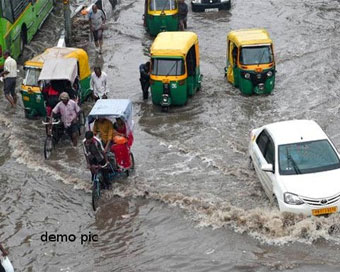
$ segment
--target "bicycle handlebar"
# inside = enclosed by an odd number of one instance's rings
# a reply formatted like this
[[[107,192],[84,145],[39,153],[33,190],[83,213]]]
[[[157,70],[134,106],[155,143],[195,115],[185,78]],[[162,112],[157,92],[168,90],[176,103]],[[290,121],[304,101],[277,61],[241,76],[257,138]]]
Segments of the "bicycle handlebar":
[[[48,125],[51,124],[52,125],[56,125],[60,123],[62,121],[59,120],[57,121],[55,121],[51,123],[50,122],[46,122],[42,121],[43,126],[44,125]]]

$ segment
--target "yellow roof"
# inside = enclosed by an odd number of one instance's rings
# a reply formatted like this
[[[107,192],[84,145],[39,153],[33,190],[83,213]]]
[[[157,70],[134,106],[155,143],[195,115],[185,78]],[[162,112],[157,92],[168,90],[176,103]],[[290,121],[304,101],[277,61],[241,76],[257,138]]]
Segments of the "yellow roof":
[[[229,32],[227,39],[233,41],[237,46],[237,47],[245,45],[262,44],[272,44],[272,41],[269,36],[268,32],[264,29],[240,29],[242,30],[237,30]]]
[[[162,32],[158,34],[151,47],[151,56],[185,56],[189,50],[194,44],[198,43],[198,38],[196,34],[192,32],[177,31],[179,32]]]
[[[26,61],[24,65],[26,66],[30,66],[40,68],[42,68],[44,63],[47,59],[62,58],[73,58],[77,59],[79,63],[80,77],[81,80],[90,75],[91,72],[90,69],[88,61],[88,56],[85,50],[79,48],[61,47],[54,47],[46,49],[42,54],[41,54],[34,57],[30,60]]]

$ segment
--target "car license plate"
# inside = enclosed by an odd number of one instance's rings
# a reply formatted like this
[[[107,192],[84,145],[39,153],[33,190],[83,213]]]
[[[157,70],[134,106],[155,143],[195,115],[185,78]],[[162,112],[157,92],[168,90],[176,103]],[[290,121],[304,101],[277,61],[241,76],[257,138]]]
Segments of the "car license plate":
[[[326,214],[336,213],[338,209],[337,208],[335,205],[334,207],[330,207],[318,209],[314,209],[312,210],[312,214],[315,216],[319,215]]]
[[[205,12],[218,11],[218,8],[207,8],[209,9],[205,9]]]
[[[28,96],[23,96],[23,100],[25,101],[29,101],[30,100]]]

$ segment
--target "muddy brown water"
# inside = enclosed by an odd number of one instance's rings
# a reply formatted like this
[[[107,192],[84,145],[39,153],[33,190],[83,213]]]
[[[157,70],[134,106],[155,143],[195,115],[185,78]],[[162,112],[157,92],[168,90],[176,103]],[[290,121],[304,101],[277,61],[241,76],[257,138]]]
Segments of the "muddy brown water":
[[[250,130],[269,122],[304,118],[316,120],[340,149],[339,103],[339,1],[322,0],[284,1],[234,1],[230,11],[195,13],[189,12],[189,30],[198,33],[201,56],[201,70],[204,75],[202,90],[189,100],[188,106],[171,108],[170,113],[163,113],[149,101],[143,101],[139,83],[138,65],[147,60],[152,38],[144,31],[142,21],[143,1],[128,0],[119,2],[105,32],[104,55],[95,56],[93,44],[89,43],[83,29],[76,29],[76,45],[83,47],[89,52],[92,67],[100,64],[109,76],[110,98],[128,98],[133,101],[135,128],[135,140],[133,148],[137,168],[131,177],[118,179],[112,191],[104,193],[99,210],[95,213],[91,210],[90,179],[80,146],[74,149],[68,140],[61,142],[49,161],[43,159],[44,128],[39,120],[25,120],[22,109],[11,110],[3,99],[0,105],[1,140],[0,145],[0,239],[10,251],[10,257],[17,271],[285,271],[340,271],[340,215],[336,214],[328,217],[307,217],[280,213],[267,199],[254,172],[249,168],[247,150]],[[225,66],[226,35],[231,29],[266,27],[274,41],[278,72],[275,91],[270,95],[246,97],[226,82],[222,72]],[[56,43],[62,21],[62,14],[55,10],[34,40],[26,49],[24,59],[36,54]],[[63,235],[63,242],[44,241],[46,235]],[[92,104],[88,103],[83,107],[88,111]],[[81,242],[91,238],[99,241]]]

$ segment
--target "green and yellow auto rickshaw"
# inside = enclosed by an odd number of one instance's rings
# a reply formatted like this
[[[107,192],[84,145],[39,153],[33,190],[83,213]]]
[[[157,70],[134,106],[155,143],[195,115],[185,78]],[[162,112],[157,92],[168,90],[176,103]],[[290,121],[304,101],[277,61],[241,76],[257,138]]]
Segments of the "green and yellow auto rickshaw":
[[[145,0],[144,22],[144,26],[145,26],[150,35],[156,36],[159,32],[166,31],[176,31],[179,29],[178,8],[177,0]]]
[[[273,44],[266,29],[247,29],[245,30],[238,30],[230,32],[227,37],[227,66],[225,70],[227,80],[240,90],[244,94],[249,95],[254,94],[266,94],[271,93],[275,85],[275,63],[273,51]]]
[[[38,82],[39,76],[45,61],[49,59],[68,58],[73,58],[77,60],[79,76],[80,100],[84,101],[91,95],[90,82],[90,78],[91,74],[87,52],[82,49],[63,47],[54,47],[45,50],[42,54],[36,56],[30,60],[25,62],[24,69],[26,72],[25,77],[21,86],[21,91],[22,99],[25,110],[25,116],[29,118],[36,116],[46,116],[45,102],[43,98],[41,87]]]
[[[187,103],[188,97],[193,95],[200,89],[202,76],[200,72],[199,57],[199,51],[198,38],[196,34],[192,32],[163,32],[158,34],[151,47],[151,66],[150,81],[152,100],[155,105],[160,105],[166,110],[171,105],[183,105]]]

